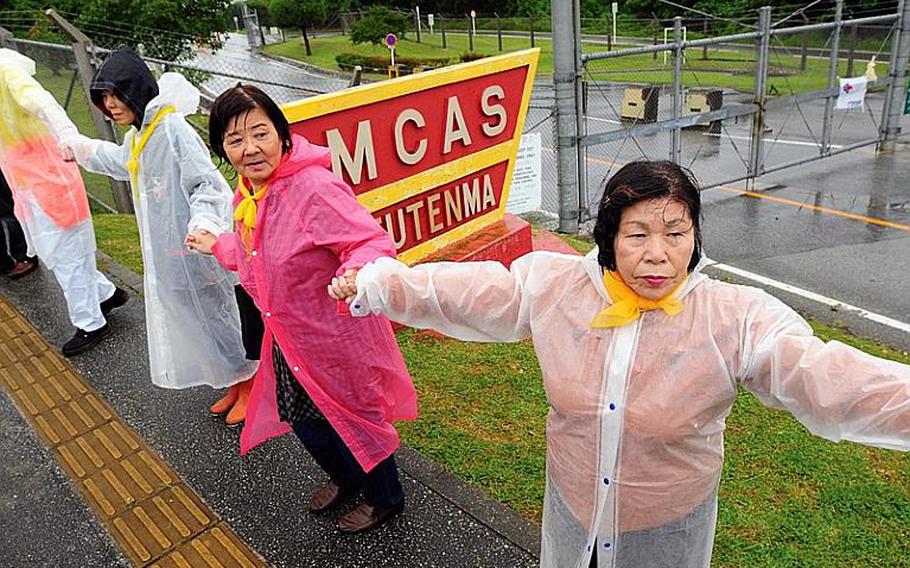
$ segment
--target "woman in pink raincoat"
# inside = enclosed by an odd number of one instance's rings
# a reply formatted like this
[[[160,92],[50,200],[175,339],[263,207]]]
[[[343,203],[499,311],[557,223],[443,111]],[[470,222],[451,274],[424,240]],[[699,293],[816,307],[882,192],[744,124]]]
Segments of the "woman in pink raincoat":
[[[210,113],[210,144],[215,153],[230,162],[242,177],[234,200],[238,231],[217,237],[203,231],[187,236],[187,246],[204,253],[212,253],[225,268],[238,272],[242,284],[260,308],[265,324],[260,371],[253,385],[241,440],[243,454],[264,440],[293,430],[331,480],[311,497],[310,512],[325,512],[350,494],[362,489],[363,501],[339,519],[338,528],[346,532],[364,531],[382,523],[403,510],[404,496],[393,455],[400,442],[393,422],[417,419],[416,395],[388,319],[382,316],[362,319],[339,315],[339,304],[326,297],[325,283],[335,276],[384,256],[395,256],[394,243],[357,201],[351,189],[330,171],[330,151],[291,133],[288,122],[277,105],[259,89],[241,84],[219,95]]]

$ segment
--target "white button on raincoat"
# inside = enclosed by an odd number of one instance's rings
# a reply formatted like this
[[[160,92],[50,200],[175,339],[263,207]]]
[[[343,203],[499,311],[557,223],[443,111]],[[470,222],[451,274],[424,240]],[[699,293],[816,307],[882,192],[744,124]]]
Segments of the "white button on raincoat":
[[[383,313],[395,321],[418,328],[430,328],[463,340],[499,342],[532,338],[550,407],[547,428],[548,448],[541,559],[544,568],[587,568],[595,545],[600,568],[709,567],[716,519],[716,493],[723,463],[723,432],[738,386],[746,387],[768,406],[788,410],[813,433],[834,441],[846,440],[893,449],[910,450],[910,366],[878,359],[838,342],[823,343],[793,310],[759,289],[717,282],[695,271],[678,294],[686,307],[672,318],[661,310],[645,312],[638,321],[613,329],[592,329],[589,325],[595,315],[610,304],[596,259],[540,252],[523,256],[508,269],[495,262],[427,264],[409,268],[387,257],[365,266],[357,276],[358,295],[352,305],[352,314]]]
[[[212,162],[206,146],[183,116],[197,111],[200,92],[179,73],[164,73],[158,83],[160,94],[147,104],[141,133],[131,128],[121,145],[80,137],[66,141],[72,148],[79,163],[88,170],[122,180],[130,180],[128,166],[133,138],[145,131],[160,109],[172,104],[177,111],[163,117],[139,156],[137,183],[132,189],[143,257],[145,307],[149,347],[151,377],[154,384],[168,388],[182,388],[203,384],[221,388],[248,379],[255,372],[255,362],[246,361],[241,339],[239,316],[233,289],[236,278],[223,270],[214,258],[189,252],[184,244],[186,233],[204,229],[216,235],[231,229],[231,209],[232,191]]]

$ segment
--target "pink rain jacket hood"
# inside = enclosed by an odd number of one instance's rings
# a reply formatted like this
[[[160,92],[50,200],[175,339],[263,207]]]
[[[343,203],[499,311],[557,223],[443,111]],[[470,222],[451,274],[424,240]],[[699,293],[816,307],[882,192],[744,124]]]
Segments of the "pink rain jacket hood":
[[[259,203],[251,251],[246,250],[238,232],[221,234],[212,252],[225,267],[238,272],[241,282],[261,310],[265,324],[261,366],[253,387],[241,440],[241,454],[272,437],[287,433],[292,427],[278,420],[275,375],[271,357],[273,341],[277,341],[294,375],[341,437],[366,472],[396,450],[400,441],[393,422],[417,418],[416,394],[388,319],[383,316],[356,318],[339,314],[338,303],[327,297],[326,286],[334,276],[383,256],[395,256],[394,243],[357,201],[351,189],[330,171],[330,151],[295,135],[291,153],[272,176],[267,193]],[[239,193],[235,194],[235,205],[242,199]]]

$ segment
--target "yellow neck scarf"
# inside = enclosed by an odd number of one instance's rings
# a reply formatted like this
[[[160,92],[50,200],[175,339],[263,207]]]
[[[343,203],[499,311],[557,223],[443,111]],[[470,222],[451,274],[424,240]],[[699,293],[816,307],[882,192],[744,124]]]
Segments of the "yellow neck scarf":
[[[589,325],[594,328],[607,328],[623,326],[638,319],[643,311],[658,309],[662,309],[670,316],[680,313],[685,305],[674,295],[685,284],[686,279],[672,292],[660,300],[655,301],[646,299],[640,296],[624,282],[619,274],[609,271],[605,271],[603,276],[604,284],[610,297],[613,301],[612,305],[598,313]]]
[[[147,127],[141,132],[137,132],[131,140],[130,155],[130,159],[126,165],[129,171],[134,193],[138,198],[138,182],[139,158],[151,136],[162,119],[167,115],[177,111],[173,105],[169,105],[160,109]]]
[[[249,250],[251,243],[252,230],[255,229],[258,210],[258,203],[265,195],[268,189],[268,184],[264,185],[257,191],[253,193],[248,189],[241,178],[238,188],[243,198],[234,211],[234,219],[242,224],[241,237],[242,240]]]

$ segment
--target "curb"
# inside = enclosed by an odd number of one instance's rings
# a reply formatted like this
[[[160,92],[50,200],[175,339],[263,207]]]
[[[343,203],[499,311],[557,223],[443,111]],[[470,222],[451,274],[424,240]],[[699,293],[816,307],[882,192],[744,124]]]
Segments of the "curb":
[[[539,558],[540,544],[540,528],[524,518],[504,504],[490,497],[478,489],[470,485],[432,460],[424,456],[416,450],[402,444],[396,453],[400,468],[418,482],[456,506],[466,514],[535,558]],[[126,267],[116,262],[113,258],[99,250],[96,254],[99,270],[121,285],[140,297],[143,297],[143,281],[142,277]]]
[[[260,49],[257,53],[264,57],[299,68],[313,74],[320,75],[329,78],[350,81],[352,74],[339,71],[330,70],[283,56],[268,53]],[[373,82],[366,79],[362,79],[362,83]]]

